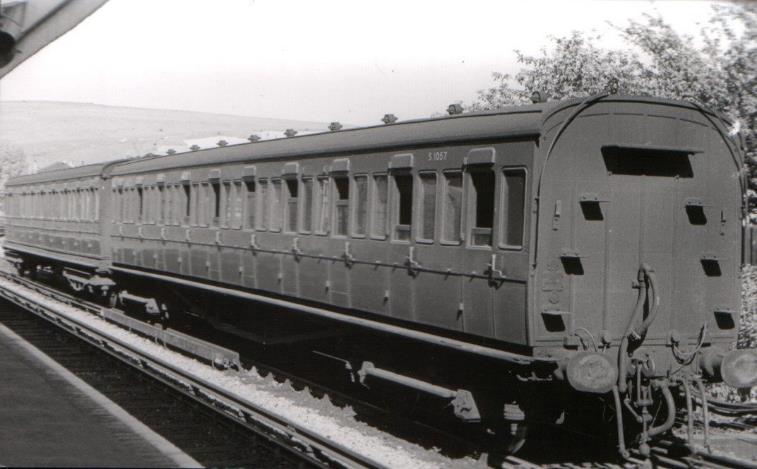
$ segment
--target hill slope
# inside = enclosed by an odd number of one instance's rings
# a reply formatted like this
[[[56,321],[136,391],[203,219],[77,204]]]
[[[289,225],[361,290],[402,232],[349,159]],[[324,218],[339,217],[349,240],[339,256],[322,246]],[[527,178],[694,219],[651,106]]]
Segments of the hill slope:
[[[149,152],[162,154],[171,147],[181,152],[196,143],[202,147],[211,145],[221,139],[235,144],[253,133],[266,137],[279,136],[286,128],[293,128],[302,133],[315,130],[322,131],[327,129],[327,123],[312,122],[170,110],[161,110],[108,106],[82,103],[44,102],[26,101],[22,102],[4,101],[0,103],[0,140],[21,148],[34,165],[40,168],[59,161],[67,161],[76,164],[104,161],[130,156],[143,155]]]

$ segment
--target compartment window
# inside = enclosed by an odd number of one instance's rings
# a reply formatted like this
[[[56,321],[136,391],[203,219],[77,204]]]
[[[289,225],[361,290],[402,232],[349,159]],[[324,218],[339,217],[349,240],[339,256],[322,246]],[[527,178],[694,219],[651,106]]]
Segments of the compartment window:
[[[335,208],[335,235],[347,235],[349,224],[349,179],[345,176],[339,176],[333,178],[335,190],[335,198],[334,202]]]
[[[145,217],[144,200],[144,193],[142,187],[138,187],[137,190],[138,222],[143,222]],[[80,193],[77,190],[77,200],[81,201]],[[79,206],[80,208],[80,202],[77,206],[78,211],[80,211]],[[79,218],[78,212],[75,218]]]
[[[502,219],[501,235],[503,239],[501,241],[504,246],[518,248],[523,245],[525,201],[526,173],[525,169],[508,169],[503,171],[503,194],[501,219]]]
[[[100,192],[96,190],[93,189],[92,193],[93,195],[93,220],[95,221],[99,220],[99,216],[100,196]]]
[[[262,230],[266,230],[268,226],[269,219],[268,192],[268,180],[262,180],[259,182],[260,202],[259,200],[260,213],[258,229]]]
[[[318,199],[317,203],[318,211],[318,217],[316,231],[320,234],[328,234],[330,225],[330,179],[324,177],[322,178],[318,178]]]
[[[232,184],[232,189],[233,193],[232,204],[233,208],[231,214],[231,220],[230,224],[231,228],[236,229],[242,228],[243,218],[243,202],[244,196],[241,181],[234,181]]]
[[[182,184],[183,204],[183,212],[184,224],[189,224],[191,216],[191,212],[193,200],[192,195],[191,186],[187,183]],[[177,222],[181,223],[181,220],[177,220]]]
[[[256,204],[256,184],[254,180],[245,180],[246,196],[246,228],[250,229],[254,229],[256,227],[255,222],[256,221],[255,216],[257,207]]]
[[[419,217],[420,223],[420,229],[419,238],[428,241],[433,241],[435,235],[436,195],[437,177],[436,173],[420,173],[420,206],[421,212]]]
[[[195,222],[195,225],[200,226],[204,225],[205,221],[206,213],[205,215],[207,202],[205,196],[205,188],[204,184],[193,184],[193,195],[195,202],[193,209],[194,212],[192,216]]]
[[[410,240],[412,220],[412,209],[413,179],[411,174],[398,174],[393,177],[394,181],[394,190],[396,197],[393,198],[394,202],[394,238],[397,240],[406,241]]]
[[[270,200],[270,231],[280,231],[282,226],[282,220],[283,216],[282,209],[282,185],[280,179],[271,180],[271,189],[269,194]]]
[[[171,193],[170,189],[164,185],[160,185],[162,186],[158,186],[159,193],[159,197],[160,209],[158,217],[158,222],[167,225],[170,223],[170,215],[169,211],[170,205],[170,197]]]
[[[124,206],[123,195],[123,189],[119,188],[114,191],[114,221],[120,222],[124,222],[124,217],[123,210]],[[61,214],[65,214],[65,197],[62,197],[63,202],[61,206]]]
[[[367,228],[368,204],[368,178],[364,175],[354,177],[355,187],[355,221],[354,234],[360,236],[365,236]]]
[[[468,214],[471,225],[471,245],[478,246],[491,246],[492,240],[492,233],[494,213],[494,200],[495,178],[494,171],[490,169],[484,170],[473,170],[469,172],[469,181],[470,179]]]
[[[445,182],[442,213],[443,235],[442,240],[451,243],[457,243],[461,242],[462,222],[463,177],[461,172],[457,171],[443,173]]]
[[[222,185],[222,196],[223,203],[221,208],[223,216],[223,220],[222,222],[225,227],[231,226],[233,215],[233,209],[234,197],[233,190],[231,182],[224,182]]]
[[[210,199],[208,208],[212,210],[210,222],[213,226],[219,226],[221,218],[221,184],[217,182],[209,184],[212,190],[208,192]]]
[[[297,231],[298,205],[298,179],[285,179],[286,185],[286,222],[285,231],[292,233]]]
[[[378,174],[373,176],[373,189],[372,220],[371,235],[377,237],[386,238],[387,229],[388,186],[387,175],[383,174]]]
[[[312,178],[305,178],[303,181],[303,190],[301,195],[302,219],[302,225],[300,231],[305,233],[309,233],[312,231],[313,209],[313,190],[314,190]]]

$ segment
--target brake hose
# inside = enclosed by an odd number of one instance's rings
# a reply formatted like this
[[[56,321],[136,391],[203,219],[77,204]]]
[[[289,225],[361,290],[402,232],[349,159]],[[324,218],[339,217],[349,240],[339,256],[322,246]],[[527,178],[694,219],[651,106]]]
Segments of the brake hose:
[[[629,339],[633,330],[633,325],[636,319],[643,309],[644,301],[645,303],[647,289],[645,267],[643,263],[639,270],[638,276],[639,286],[639,292],[636,304],[620,343],[618,355],[618,388],[621,393],[626,393],[627,387],[625,378],[627,373],[627,361],[626,357]]]

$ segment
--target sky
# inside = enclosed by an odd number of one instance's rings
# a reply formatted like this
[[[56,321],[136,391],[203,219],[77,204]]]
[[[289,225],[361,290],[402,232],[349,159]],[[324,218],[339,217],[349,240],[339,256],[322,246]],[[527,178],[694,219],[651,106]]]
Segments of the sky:
[[[382,0],[378,1],[342,0],[299,1],[287,0],[112,0],[85,21],[16,69],[0,82],[0,100],[53,100],[329,122],[335,120],[355,125],[376,124],[385,113],[393,113],[402,119],[424,117],[443,111],[454,101],[472,102],[478,91],[492,85],[491,72],[517,73],[516,49],[532,54],[548,44],[548,36],[564,36],[574,30],[600,32],[604,47],[624,47],[611,23],[621,26],[645,13],[659,13],[680,32],[694,34],[710,15],[710,1],[590,1]]]

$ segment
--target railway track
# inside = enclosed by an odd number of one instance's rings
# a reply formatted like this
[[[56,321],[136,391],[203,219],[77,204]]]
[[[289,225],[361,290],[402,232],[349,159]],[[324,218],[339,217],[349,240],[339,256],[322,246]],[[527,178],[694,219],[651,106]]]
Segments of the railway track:
[[[83,310],[144,336],[149,336],[151,340],[220,369],[239,370],[241,366],[238,355],[221,347],[178,335],[183,341],[183,349],[161,329],[145,324],[114,311],[61,292],[46,285],[0,270],[0,296],[69,332],[188,397],[196,403],[221,414],[275,444],[281,450],[315,467],[386,467],[385,462],[367,456],[327,438],[293,421],[248,401],[207,379],[190,373],[163,357],[153,356],[126,340],[104,333],[84,320],[61,313],[54,307],[13,286],[20,285],[37,294],[65,305]],[[678,441],[663,441],[652,447],[651,459],[657,467],[681,468],[686,467],[734,467],[757,468],[753,462],[685,446]],[[508,456],[501,459],[500,464],[504,467],[543,467],[520,457]],[[640,465],[647,464],[647,458],[637,453],[627,462]],[[597,463],[602,467],[624,467],[609,463]],[[558,465],[568,467],[576,465],[567,461]]]
[[[275,444],[282,450],[315,467],[354,467],[377,468],[386,467],[386,463],[376,458],[359,452],[322,435],[274,411],[267,409],[240,396],[217,383],[187,370],[166,358],[149,353],[124,338],[109,334],[79,317],[72,316],[30,294],[29,290],[48,299],[89,312],[102,318],[109,317],[104,308],[63,293],[41,284],[0,271],[0,296],[69,332],[99,349],[143,372],[201,404],[222,414]],[[199,341],[188,346],[183,352],[205,361],[216,355],[210,364],[216,367],[232,369],[238,365],[233,360]],[[26,289],[12,288],[16,285],[21,285]]]

